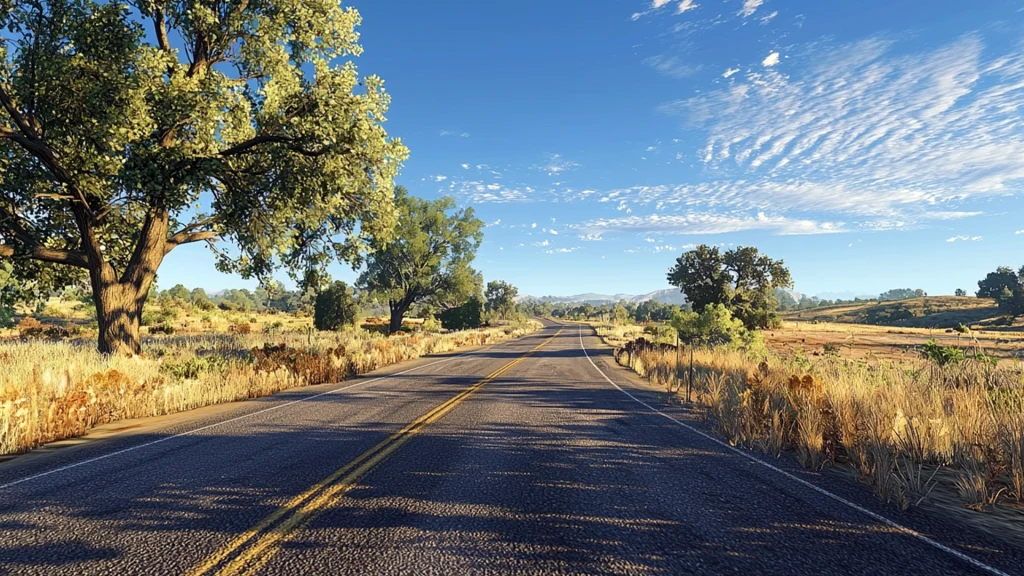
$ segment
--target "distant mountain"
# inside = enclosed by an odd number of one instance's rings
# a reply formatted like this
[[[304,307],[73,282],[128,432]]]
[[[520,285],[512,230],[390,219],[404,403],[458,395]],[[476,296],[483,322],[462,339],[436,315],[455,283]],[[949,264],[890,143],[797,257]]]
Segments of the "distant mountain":
[[[550,295],[539,297],[524,295],[517,298],[518,302],[531,301],[562,303],[589,303],[594,305],[611,304],[621,301],[636,303],[652,300],[667,304],[675,304],[680,305],[685,304],[685,297],[677,288],[669,288],[639,295],[625,294],[614,294],[586,293],[567,296],[554,296]]]

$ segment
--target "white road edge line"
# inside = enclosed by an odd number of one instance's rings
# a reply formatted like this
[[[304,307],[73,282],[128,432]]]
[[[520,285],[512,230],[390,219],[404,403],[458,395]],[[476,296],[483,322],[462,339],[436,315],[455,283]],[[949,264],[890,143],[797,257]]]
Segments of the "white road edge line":
[[[385,379],[410,373],[414,371],[476,354],[480,350],[461,354],[398,372],[384,375],[364,381],[327,391],[232,418],[187,431],[91,458],[32,475],[0,485],[0,491],[10,488],[17,485],[88,464],[179,438],[191,435],[227,424],[283,408],[327,395],[345,391]],[[491,347],[504,343],[493,344]]]
[[[947,553],[980,569],[999,576],[1010,576],[1009,574],[954,549],[859,505],[779,468],[677,419],[672,416],[653,407],[621,387],[609,378],[591,359],[583,341],[582,324],[578,331],[581,348],[589,362],[606,381],[621,392],[653,413],[657,414],[718,445],[753,462],[761,465],[793,481],[798,483],[904,534],[911,536],[939,550]]]

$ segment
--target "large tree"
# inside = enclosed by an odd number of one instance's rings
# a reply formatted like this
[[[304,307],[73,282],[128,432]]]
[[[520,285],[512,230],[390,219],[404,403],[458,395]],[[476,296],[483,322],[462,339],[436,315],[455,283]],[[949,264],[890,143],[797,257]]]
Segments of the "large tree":
[[[390,314],[390,328],[392,332],[400,330],[405,315],[413,305],[423,303],[444,310],[460,305],[469,297],[480,292],[481,276],[470,266],[483,237],[483,222],[475,216],[472,207],[456,210],[453,198],[445,197],[430,201],[410,196],[403,187],[397,187],[395,195],[395,204],[398,214],[394,234],[383,237],[370,236],[370,251],[365,268],[356,285],[376,300],[388,302]]]
[[[774,294],[776,289],[792,287],[792,279],[789,271],[782,260],[774,260],[762,254],[754,247],[738,247],[723,253],[716,247],[701,245],[683,254],[669,271],[667,277],[669,283],[680,288],[695,311],[701,311],[709,306],[722,304],[749,328],[765,328],[778,321],[775,312],[778,304]]]
[[[351,259],[361,245],[357,233],[384,239],[394,222],[393,179],[408,150],[398,140],[390,139],[382,126],[390,100],[379,77],[360,78],[349,57],[358,55],[358,13],[331,0],[128,0],[127,4],[89,0],[10,0],[0,3],[0,26],[12,34],[0,42],[0,259],[14,260],[19,281],[60,285],[85,276],[91,284],[99,325],[100,351],[138,353],[140,313],[161,262],[172,249],[185,244],[227,239],[231,248],[216,250],[220,270],[265,278],[276,265],[286,265],[297,279],[316,284],[323,266],[333,258]]]
[[[518,289],[514,286],[504,281],[499,280],[488,282],[486,288],[485,295],[488,311],[499,314],[502,319],[506,319],[516,311],[516,304],[515,300],[518,295]]]
[[[1000,310],[1005,313],[1015,317],[1024,314],[1024,266],[1016,273],[1009,267],[998,267],[995,272],[988,273],[985,279],[978,282],[979,289],[976,294],[980,298],[991,298],[995,300]]]

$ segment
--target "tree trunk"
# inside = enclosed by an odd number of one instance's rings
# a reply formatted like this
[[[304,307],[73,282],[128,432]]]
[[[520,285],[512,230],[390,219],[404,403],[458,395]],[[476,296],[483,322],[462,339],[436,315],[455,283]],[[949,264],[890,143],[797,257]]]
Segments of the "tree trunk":
[[[90,278],[99,327],[98,350],[104,354],[135,355],[141,352],[140,326],[143,307],[160,265],[168,250],[167,240],[168,216],[166,210],[155,210],[147,216],[133,254],[122,276],[118,278],[113,266],[98,254],[89,261]]]
[[[400,307],[396,307],[391,309],[389,332],[394,333],[401,330],[403,324],[405,309]]]
[[[100,287],[100,294],[94,292],[99,330],[98,349],[103,354],[134,355],[141,353],[140,325],[143,306],[147,295],[144,291],[140,294],[135,285],[128,283],[111,283]]]

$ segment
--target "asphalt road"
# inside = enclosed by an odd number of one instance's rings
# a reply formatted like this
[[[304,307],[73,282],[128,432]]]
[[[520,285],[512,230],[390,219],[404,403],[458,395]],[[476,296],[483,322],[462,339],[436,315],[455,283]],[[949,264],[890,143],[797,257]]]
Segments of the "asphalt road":
[[[333,385],[291,391],[156,432],[117,438],[0,467],[0,572],[34,574],[392,574],[577,573],[915,574],[1023,573],[1024,558],[1015,543],[943,524],[920,512],[903,513],[882,504],[857,484],[802,471],[786,458],[769,460],[730,448],[707,435],[698,419],[627,376],[587,327],[547,325],[541,332],[498,346],[392,368],[384,373]]]

